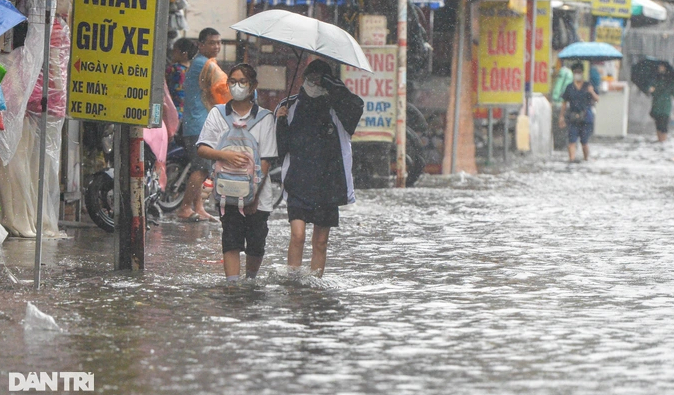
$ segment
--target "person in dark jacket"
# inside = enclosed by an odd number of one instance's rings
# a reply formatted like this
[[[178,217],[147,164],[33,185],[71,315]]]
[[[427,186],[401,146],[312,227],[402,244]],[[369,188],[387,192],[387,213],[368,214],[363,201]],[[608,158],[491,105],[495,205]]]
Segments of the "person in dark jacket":
[[[306,223],[313,223],[311,273],[321,278],[325,267],[329,229],[339,225],[339,206],[355,202],[352,172],[352,154],[350,140],[362,115],[364,103],[362,99],[348,90],[341,80],[333,76],[332,70],[328,63],[318,59],[309,64],[303,74],[304,80],[300,93],[282,101],[276,109],[277,123],[277,140],[279,157],[283,158],[282,177],[291,231],[291,236],[288,252],[288,265],[296,270],[301,266],[305,239]]]
[[[583,80],[583,74],[584,68],[582,63],[576,63],[571,68],[573,75],[573,82],[567,86],[562,96],[563,102],[560,112],[559,119],[559,126],[561,130],[568,126],[568,153],[570,162],[576,162],[576,145],[579,137],[585,161],[589,161],[589,139],[593,132],[594,128],[594,115],[592,108],[599,99],[592,86],[589,82]]]
[[[650,115],[655,120],[658,142],[664,142],[667,138],[668,128],[672,106],[671,99],[674,94],[674,85],[672,75],[667,69],[664,63],[658,65],[657,74],[650,83],[648,91],[652,96],[652,105]]]

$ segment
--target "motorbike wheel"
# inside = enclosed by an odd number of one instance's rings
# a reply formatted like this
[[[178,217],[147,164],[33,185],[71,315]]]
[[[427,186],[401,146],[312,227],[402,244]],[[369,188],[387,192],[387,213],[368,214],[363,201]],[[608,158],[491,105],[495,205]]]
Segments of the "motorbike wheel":
[[[272,182],[272,190],[273,204],[273,208],[277,208],[283,201],[283,188],[281,183]]]
[[[94,176],[88,185],[85,194],[85,203],[88,213],[95,224],[105,231],[110,233],[114,232],[113,194],[114,188],[114,180],[106,174],[102,173]]]
[[[272,187],[272,194],[273,208],[277,208],[281,204],[283,200],[283,187],[281,177],[281,162],[277,160],[272,162],[272,166],[268,173],[268,177]]]
[[[407,170],[406,187],[412,187],[423,173],[425,166],[425,161],[423,157],[423,145],[416,132],[409,127],[406,128],[406,166]],[[397,148],[395,144],[392,144],[390,157],[391,159],[391,173],[395,175],[397,164],[396,158],[397,154]]]
[[[186,186],[186,180],[180,185],[175,185],[182,173],[184,168],[180,163],[167,163],[166,166],[167,184],[164,192],[161,192],[157,203],[163,212],[170,212],[176,210],[182,203],[184,197]]]

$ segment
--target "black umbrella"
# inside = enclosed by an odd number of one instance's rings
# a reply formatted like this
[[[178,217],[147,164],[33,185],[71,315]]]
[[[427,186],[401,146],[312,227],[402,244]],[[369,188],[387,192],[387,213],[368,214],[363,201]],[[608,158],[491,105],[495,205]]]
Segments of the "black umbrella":
[[[674,67],[669,62],[650,57],[647,57],[631,67],[631,80],[644,94],[650,94],[649,87],[658,74],[658,66],[662,64],[665,66],[667,71],[666,76],[670,83],[674,83]]]

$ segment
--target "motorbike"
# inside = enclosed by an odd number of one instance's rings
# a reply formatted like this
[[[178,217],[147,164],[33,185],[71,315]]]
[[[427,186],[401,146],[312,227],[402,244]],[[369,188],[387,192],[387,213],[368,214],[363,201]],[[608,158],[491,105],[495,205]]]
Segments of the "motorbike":
[[[157,203],[164,212],[170,212],[180,207],[184,196],[189,175],[190,167],[190,161],[187,155],[185,148],[174,140],[169,143],[166,164],[166,171],[167,181],[165,189],[161,194]]]
[[[114,125],[106,125],[97,130],[101,136],[100,147],[103,151],[108,167],[94,174],[87,185],[84,196],[85,206],[93,222],[99,227],[109,233],[114,232],[114,169],[111,165],[114,128]],[[162,217],[162,210],[158,203],[162,193],[159,183],[159,177],[155,169],[156,157],[150,148],[145,143],[144,154],[145,174],[144,179],[145,195],[144,204],[146,223],[158,225],[157,219]]]

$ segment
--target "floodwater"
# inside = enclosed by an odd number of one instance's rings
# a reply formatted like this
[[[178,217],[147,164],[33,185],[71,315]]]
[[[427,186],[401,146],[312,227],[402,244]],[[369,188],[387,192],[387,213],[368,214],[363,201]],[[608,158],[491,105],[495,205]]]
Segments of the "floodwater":
[[[556,152],[551,160],[520,158],[511,167],[476,176],[427,177],[420,188],[358,191],[359,203],[342,210],[341,226],[332,232],[325,277],[289,277],[283,261],[289,232],[282,210],[271,217],[267,254],[258,280],[227,287],[219,260],[219,230],[217,224],[183,224],[169,218],[148,233],[144,273],[113,272],[111,236],[95,229],[69,229],[70,239],[45,242],[45,256],[52,261],[43,272],[43,289],[37,293],[0,277],[0,393],[6,392],[9,372],[94,372],[96,393],[107,394],[674,394],[674,151],[672,143],[664,151],[648,137],[630,136],[624,140],[592,143],[595,162],[567,165],[564,152]],[[0,258],[19,279],[31,279],[31,263],[33,242],[10,240],[0,252]],[[27,301],[53,317],[63,332],[27,330],[22,326]]]

